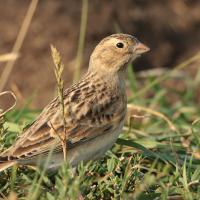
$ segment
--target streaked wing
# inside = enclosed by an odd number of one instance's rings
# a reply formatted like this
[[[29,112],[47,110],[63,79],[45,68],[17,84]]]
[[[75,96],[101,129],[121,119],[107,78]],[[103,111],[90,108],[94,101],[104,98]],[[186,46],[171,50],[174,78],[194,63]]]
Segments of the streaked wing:
[[[119,96],[106,94],[106,88],[99,88],[101,92],[95,89],[94,86],[90,87],[86,84],[83,86],[80,81],[79,86],[69,88],[71,89],[65,92],[65,108],[66,112],[65,116],[67,145],[69,149],[81,143],[96,137],[101,134],[105,134],[110,131],[114,130],[119,123],[125,116],[124,104],[119,104]],[[55,99],[46,107],[38,118],[21,136],[16,142],[4,155],[11,159],[27,159],[34,156],[43,154],[49,151],[53,147],[57,150],[61,150],[61,144],[59,137],[64,137],[63,118],[60,109],[58,99]]]

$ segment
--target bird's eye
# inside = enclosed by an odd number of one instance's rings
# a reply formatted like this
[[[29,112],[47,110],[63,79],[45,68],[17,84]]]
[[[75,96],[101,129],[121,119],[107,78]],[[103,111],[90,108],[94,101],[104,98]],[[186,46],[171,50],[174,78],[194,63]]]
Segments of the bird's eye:
[[[124,46],[124,44],[120,42],[115,45],[119,48],[123,48]]]

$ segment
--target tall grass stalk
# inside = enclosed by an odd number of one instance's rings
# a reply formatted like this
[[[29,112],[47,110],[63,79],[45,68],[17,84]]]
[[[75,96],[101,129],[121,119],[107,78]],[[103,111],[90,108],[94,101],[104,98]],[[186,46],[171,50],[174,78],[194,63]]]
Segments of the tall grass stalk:
[[[79,37],[78,46],[77,54],[76,58],[74,74],[73,81],[76,82],[80,77],[80,71],[83,58],[83,53],[85,41],[86,30],[87,26],[88,10],[88,0],[82,0],[82,6],[81,21]]]
[[[66,122],[65,117],[66,117],[64,101],[64,83],[62,79],[63,69],[64,71],[64,66],[61,60],[60,54],[59,53],[56,48],[52,45],[51,46],[51,52],[55,67],[54,70],[56,78],[57,84],[57,91],[60,104],[61,112],[62,112],[63,122],[63,127],[64,133],[62,138],[59,134],[60,133],[57,133],[59,137],[61,140],[63,149],[64,161],[66,161],[67,154],[66,137]],[[56,133],[56,131],[54,128],[55,131]],[[55,127],[51,127],[53,128]]]

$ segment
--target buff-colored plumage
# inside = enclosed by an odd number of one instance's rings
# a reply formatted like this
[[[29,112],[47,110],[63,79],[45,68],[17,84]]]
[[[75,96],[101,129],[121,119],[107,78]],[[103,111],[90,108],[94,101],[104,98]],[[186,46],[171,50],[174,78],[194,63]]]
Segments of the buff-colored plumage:
[[[104,154],[113,145],[121,131],[124,123],[126,112],[126,98],[124,77],[127,64],[143,53],[150,49],[141,43],[135,37],[125,34],[116,34],[107,37],[100,42],[92,53],[87,74],[77,83],[73,85],[64,92],[64,101],[66,114],[65,118],[66,122],[67,156],[68,161],[72,166],[76,166],[79,162],[97,158]],[[1,154],[0,159],[0,172],[16,163],[24,165],[44,165],[47,156],[52,149],[52,154],[48,165],[48,169],[56,169],[63,161],[63,155],[61,143],[58,134],[61,138],[64,133],[62,114],[59,108],[59,101],[57,97],[47,105],[39,116],[31,126],[21,134],[10,148]]]

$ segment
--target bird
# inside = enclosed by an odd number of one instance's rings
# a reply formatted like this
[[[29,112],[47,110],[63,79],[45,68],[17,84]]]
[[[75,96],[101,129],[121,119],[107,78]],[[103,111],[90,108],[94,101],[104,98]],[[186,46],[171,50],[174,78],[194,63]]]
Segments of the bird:
[[[46,160],[49,154],[51,155],[47,165],[47,170],[57,170],[64,160],[62,147],[60,137],[66,137],[66,150],[67,154],[66,158],[68,162],[72,167],[76,167],[81,161],[84,162],[101,158],[115,143],[124,125],[127,109],[127,99],[125,81],[127,65],[143,54],[151,50],[146,45],[142,43],[135,37],[128,34],[119,33],[110,35],[101,40],[99,44],[94,49],[90,57],[88,70],[80,80],[65,90],[63,94],[64,110],[65,108],[64,116],[61,112],[59,98],[54,98],[42,111],[32,124],[18,136],[12,146],[0,154],[0,172],[14,165],[20,165],[40,167],[44,166]],[[65,124],[63,121],[63,116],[65,120]]]

